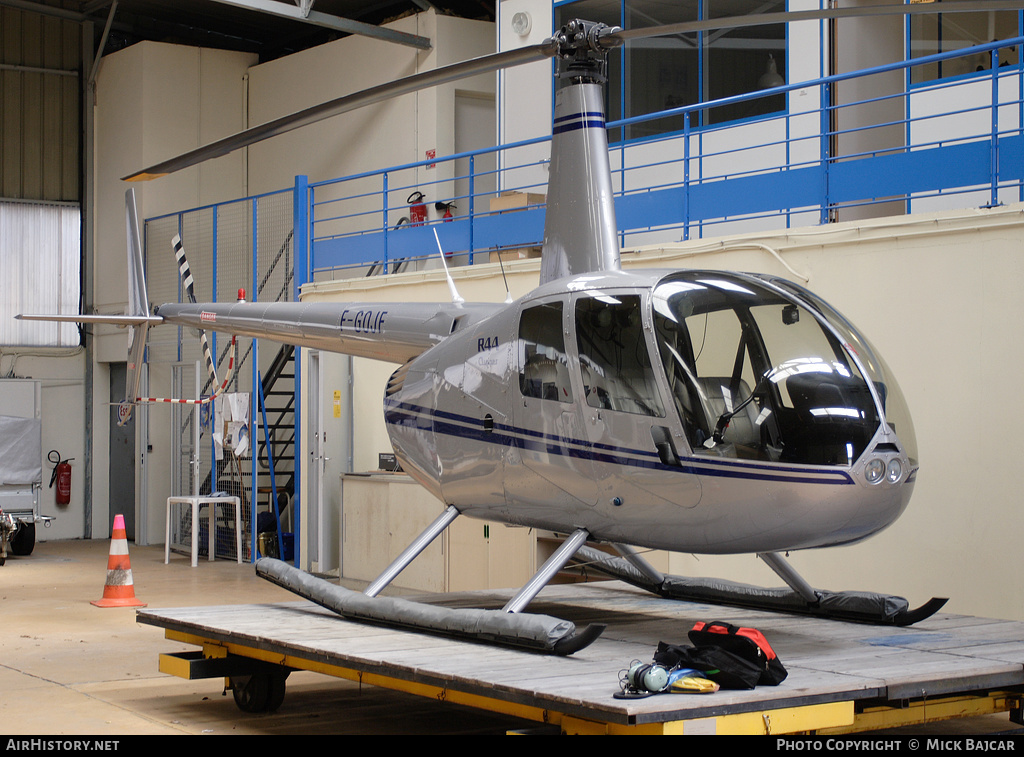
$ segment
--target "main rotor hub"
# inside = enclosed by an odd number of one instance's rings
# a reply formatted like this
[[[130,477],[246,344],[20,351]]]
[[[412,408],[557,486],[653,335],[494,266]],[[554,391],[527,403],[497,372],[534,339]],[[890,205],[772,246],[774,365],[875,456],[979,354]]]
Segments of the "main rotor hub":
[[[607,62],[608,52],[621,43],[613,39],[606,39],[607,35],[620,31],[620,27],[610,27],[602,23],[573,19],[566,23],[552,38],[558,47],[558,78],[582,82],[604,84],[607,80]]]

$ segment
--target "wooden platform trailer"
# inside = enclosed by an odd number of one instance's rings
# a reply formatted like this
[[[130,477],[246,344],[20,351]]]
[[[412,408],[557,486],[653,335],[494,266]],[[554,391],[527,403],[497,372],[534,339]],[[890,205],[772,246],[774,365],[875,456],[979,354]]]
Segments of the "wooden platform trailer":
[[[306,670],[527,719],[572,734],[843,734],[1005,712],[1012,723],[1024,724],[1024,622],[940,614],[907,628],[876,626],[660,599],[616,581],[547,587],[529,610],[571,620],[579,627],[598,621],[609,624],[603,635],[590,646],[570,656],[552,656],[348,621],[306,600],[277,604],[139,610],[137,622],[164,628],[166,638],[200,647],[196,652],[161,655],[160,670],[187,679],[225,677],[239,707],[246,711],[275,710],[283,701],[288,672]],[[695,622],[716,620],[761,629],[790,674],[782,684],[743,691],[721,690],[712,694],[661,694],[641,699],[616,699],[620,677],[633,661],[650,662],[659,642],[684,644]],[[489,591],[420,599],[455,606],[500,608],[513,593]]]

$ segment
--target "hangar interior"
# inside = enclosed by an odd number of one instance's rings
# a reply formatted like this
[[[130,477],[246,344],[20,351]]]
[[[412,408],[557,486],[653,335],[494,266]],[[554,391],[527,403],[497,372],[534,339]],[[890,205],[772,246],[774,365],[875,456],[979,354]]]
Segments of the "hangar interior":
[[[790,560],[816,586],[897,593],[913,599],[949,597],[949,611],[1024,621],[1021,582],[1003,579],[1023,529],[1012,440],[1022,420],[1009,386],[1024,369],[1019,342],[1024,228],[1024,74],[1019,53],[1024,11],[1000,10],[893,21],[889,16],[809,21],[635,43],[610,58],[609,138],[623,268],[700,268],[750,271],[791,278],[833,305],[866,333],[898,377],[912,414],[922,469],[907,513],[878,536],[850,546],[793,553]],[[817,0],[670,3],[636,0],[357,3],[343,0],[300,2],[177,2],[173,11],[149,1],[0,0],[3,31],[0,208],[4,244],[6,318],[36,309],[105,314],[125,312],[125,175],[248,128],[344,95],[459,61],[540,42],[571,17],[627,27],[786,10],[818,10]],[[452,296],[435,246],[443,243],[453,279],[467,302],[497,302],[527,294],[538,283],[553,106],[551,62],[541,61],[416,92],[313,124],[134,187],[143,230],[149,297],[154,304],[184,299],[171,239],[179,234],[190,260],[197,301],[231,302],[240,288],[258,302],[444,302]],[[229,391],[240,396],[234,418],[173,403],[139,405],[128,424],[118,425],[129,343],[125,329],[107,326],[45,328],[0,324],[0,409],[39,420],[41,440],[37,513],[53,519],[34,533],[39,541],[108,539],[116,514],[125,517],[130,542],[188,549],[183,520],[166,533],[167,498],[226,489],[244,502],[243,562],[269,549],[257,536],[260,513],[280,509],[280,550],[303,571],[369,582],[445,508],[438,500],[390,467],[382,397],[395,364],[241,338]],[[411,590],[452,591],[520,586],[561,541],[551,532],[462,520],[419,558],[395,585]],[[189,398],[210,392],[199,333],[166,325],[150,333],[142,397]],[[776,576],[752,555],[712,556],[657,552],[648,558],[662,571],[773,586]],[[72,467],[68,502],[45,484],[52,450]],[[51,261],[14,261],[13,244],[56,249]],[[210,343],[222,376],[230,340],[218,334]],[[232,536],[219,556],[235,559]]]

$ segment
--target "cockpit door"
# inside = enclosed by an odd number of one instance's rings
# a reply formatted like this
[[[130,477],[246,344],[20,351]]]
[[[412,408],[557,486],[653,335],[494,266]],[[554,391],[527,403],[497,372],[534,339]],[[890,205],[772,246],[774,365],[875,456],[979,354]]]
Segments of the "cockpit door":
[[[508,391],[513,400],[513,429],[509,432],[513,439],[506,461],[506,495],[514,512],[523,512],[525,508],[535,507],[541,510],[559,509],[567,514],[578,508],[588,509],[597,503],[598,495],[587,435],[583,427],[578,400],[578,388],[572,379],[572,357],[567,348],[569,321],[567,298],[563,297],[525,303],[520,314],[512,360],[514,370],[510,373]],[[534,514],[535,521],[543,515]]]
[[[680,459],[689,453],[681,423],[652,362],[652,320],[645,298],[637,293],[586,292],[572,297],[572,350],[577,354],[575,363],[584,428],[592,450],[597,484],[602,501],[615,508],[630,506],[632,516],[642,507],[671,505],[691,508],[699,502],[701,494],[699,478],[686,472]]]

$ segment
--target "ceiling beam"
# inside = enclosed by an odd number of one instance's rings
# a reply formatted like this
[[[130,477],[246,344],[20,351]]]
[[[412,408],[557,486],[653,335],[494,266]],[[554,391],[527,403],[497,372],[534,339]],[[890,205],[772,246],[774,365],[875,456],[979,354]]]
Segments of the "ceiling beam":
[[[45,5],[45,4],[31,0],[0,0],[0,6],[5,6],[21,10],[65,19],[80,22],[87,20],[87,17],[82,13],[58,7]]]
[[[429,38],[388,29],[312,10],[305,13],[299,7],[271,0],[213,0],[217,2],[233,6],[267,13],[349,34],[357,34],[373,38],[426,50],[432,48]]]

